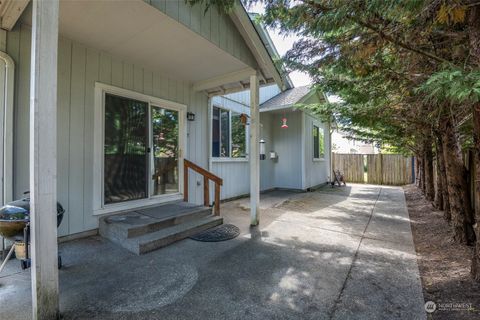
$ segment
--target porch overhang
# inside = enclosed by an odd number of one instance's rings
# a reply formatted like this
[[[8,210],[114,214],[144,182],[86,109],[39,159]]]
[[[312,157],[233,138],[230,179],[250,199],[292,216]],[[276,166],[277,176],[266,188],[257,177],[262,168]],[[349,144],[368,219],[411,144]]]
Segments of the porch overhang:
[[[16,0],[14,1],[10,0],[0,1],[0,28],[9,31],[13,28],[27,6],[30,0]]]
[[[60,1],[59,32],[60,36],[111,55],[125,61],[132,62],[141,67],[160,72],[174,80],[189,82],[198,91],[203,91],[210,95],[215,95],[244,90],[249,87],[250,76],[260,67],[256,65],[250,65],[225,51],[215,44],[176,20],[142,0],[132,0],[119,3],[115,1]],[[276,82],[280,78],[278,74],[273,77],[260,66],[261,73],[260,78],[260,84]],[[24,15],[20,18],[22,23],[31,25],[31,6],[28,6]],[[265,65],[260,60],[258,65]],[[253,53],[256,59],[258,54]]]
[[[292,85],[288,77],[283,77],[275,65],[272,59],[272,53],[268,50],[267,46],[272,46],[271,50],[275,50],[271,43],[266,43],[269,39],[265,40],[264,38],[270,38],[265,34],[261,35],[243,6],[240,1],[235,1],[234,7],[230,14],[230,17],[242,36],[245,42],[251,51],[257,62],[258,75],[260,86],[276,83],[282,91],[291,88]],[[199,91],[206,91],[209,96],[223,95],[248,89],[250,86],[250,76],[257,73],[257,71],[250,68],[244,70],[199,82],[194,85],[194,90]]]

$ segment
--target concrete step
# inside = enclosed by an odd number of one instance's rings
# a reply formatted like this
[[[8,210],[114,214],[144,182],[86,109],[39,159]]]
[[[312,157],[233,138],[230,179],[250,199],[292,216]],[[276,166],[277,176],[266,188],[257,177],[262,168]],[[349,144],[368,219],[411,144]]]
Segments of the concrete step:
[[[190,236],[221,224],[223,223],[223,218],[215,216],[208,216],[202,218],[193,220],[176,225],[154,232],[145,234],[141,236],[130,238],[119,243],[123,247],[132,252],[139,255],[164,247],[172,243],[186,238]]]
[[[111,216],[100,219],[99,224],[99,233],[104,237],[113,240],[121,241],[146,234],[158,231],[162,229],[211,215],[212,213],[212,208],[201,206],[193,205],[186,203],[174,203],[155,207]]]
[[[212,208],[190,204],[185,202],[173,202],[166,204],[142,209],[101,218],[99,222],[99,231],[100,235],[116,243],[134,253],[139,254],[149,252],[190,236],[197,233],[223,223],[223,219],[212,215]]]

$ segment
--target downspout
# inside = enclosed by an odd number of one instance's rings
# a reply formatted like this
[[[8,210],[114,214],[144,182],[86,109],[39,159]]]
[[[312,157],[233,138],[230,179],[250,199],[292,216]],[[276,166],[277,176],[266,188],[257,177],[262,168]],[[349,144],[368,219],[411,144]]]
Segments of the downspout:
[[[2,121],[3,127],[3,192],[3,204],[12,201],[13,197],[13,180],[12,176],[13,166],[13,114],[14,92],[14,88],[15,64],[12,58],[7,53],[0,51],[0,57],[4,62],[6,67],[5,74],[5,81],[4,86],[5,92],[5,96],[3,100],[3,117]]]

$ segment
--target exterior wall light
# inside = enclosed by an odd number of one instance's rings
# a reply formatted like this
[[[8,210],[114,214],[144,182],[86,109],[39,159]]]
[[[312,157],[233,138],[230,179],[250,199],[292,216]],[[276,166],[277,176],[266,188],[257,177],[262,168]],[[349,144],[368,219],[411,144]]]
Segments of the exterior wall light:
[[[259,148],[260,160],[264,160],[266,159],[265,148],[265,140],[261,139],[259,142]]]
[[[190,121],[194,121],[195,119],[195,114],[191,112],[187,112],[187,120]]]

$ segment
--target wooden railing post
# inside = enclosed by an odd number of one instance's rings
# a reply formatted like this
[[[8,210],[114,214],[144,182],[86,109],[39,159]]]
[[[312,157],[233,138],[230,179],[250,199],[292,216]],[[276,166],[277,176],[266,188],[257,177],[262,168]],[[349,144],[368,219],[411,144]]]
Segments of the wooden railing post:
[[[216,216],[219,216],[220,214],[220,185],[217,181],[215,184],[215,208],[214,212]]]
[[[209,184],[210,180],[214,181],[215,185],[215,215],[220,215],[220,186],[223,185],[223,180],[219,177],[208,171],[202,168],[186,159],[184,159],[184,201],[188,201],[188,169],[190,168],[203,176],[204,180],[204,206],[210,206],[210,201]]]
[[[184,163],[184,197],[184,201],[187,202],[188,202],[189,195],[188,192],[189,187],[188,184],[188,167],[186,163]]]
[[[204,206],[208,206],[210,205],[209,194],[209,180],[207,176],[204,176]]]

